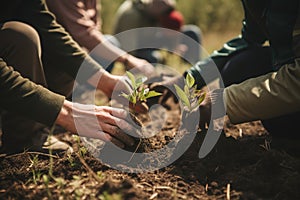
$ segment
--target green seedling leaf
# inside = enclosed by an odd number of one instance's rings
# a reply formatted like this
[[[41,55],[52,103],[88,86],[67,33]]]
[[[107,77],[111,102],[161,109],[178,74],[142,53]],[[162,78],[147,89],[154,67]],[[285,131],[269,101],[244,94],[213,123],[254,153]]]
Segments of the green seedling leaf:
[[[45,184],[48,185],[49,181],[49,180],[48,176],[44,174],[42,177]]]
[[[145,101],[146,100],[146,96],[149,92],[149,88],[142,88],[142,89],[139,95],[140,95],[139,100],[141,101]]]
[[[155,91],[147,91],[149,92],[145,95],[146,99],[153,97],[162,95],[163,94]]]
[[[143,77],[139,77],[136,81],[136,88],[139,88],[147,79],[147,77],[141,76]]]
[[[131,72],[127,71],[126,70],[127,75],[131,82],[132,87],[135,89],[137,88],[136,85],[136,81],[134,76]]]
[[[132,103],[135,104],[137,100],[136,101],[136,96],[134,94],[130,95],[123,93],[119,95],[122,96],[127,99]]]
[[[149,92],[149,88],[143,88],[142,93],[145,97]]]
[[[199,107],[204,100],[206,96],[206,93],[204,93],[199,97],[198,102]]]
[[[190,111],[200,106],[200,104],[204,101],[205,97],[205,93],[202,93],[202,91],[197,89],[197,85],[195,84],[195,80],[193,76],[192,75],[188,73],[185,80],[185,84],[183,90],[177,85],[174,85],[176,90],[177,95],[179,96],[180,100],[183,105],[187,106]]]
[[[195,80],[193,76],[189,73],[187,73],[186,79],[186,83],[189,88],[192,88],[195,82]]]
[[[143,101],[142,98],[143,100],[145,95],[144,94],[145,88],[142,88],[140,92],[139,90],[138,97],[138,99],[141,101]]]
[[[177,85],[175,83],[174,87],[175,85],[176,92],[177,94],[180,98],[183,104],[186,105],[190,110],[191,106],[189,100],[187,96],[183,90]]]
[[[122,96],[129,100],[130,100],[130,95],[124,94],[126,93],[121,93],[120,96]]]
[[[186,84],[184,87],[184,92],[188,98],[190,96],[190,92],[188,86]]]
[[[135,104],[140,101],[144,101],[148,98],[149,98],[161,95],[162,94],[154,91],[149,91],[149,88],[145,88],[143,84],[147,79],[147,78],[143,76],[136,79],[134,75],[130,72],[126,71],[128,77],[131,82],[132,89],[133,91],[129,94],[123,93],[120,95],[124,97],[127,99],[133,104]],[[127,82],[129,82],[128,80]],[[130,83],[129,84],[130,86]]]
[[[137,96],[133,94],[133,95],[128,96],[130,97],[129,100],[131,103],[136,104],[137,102]]]

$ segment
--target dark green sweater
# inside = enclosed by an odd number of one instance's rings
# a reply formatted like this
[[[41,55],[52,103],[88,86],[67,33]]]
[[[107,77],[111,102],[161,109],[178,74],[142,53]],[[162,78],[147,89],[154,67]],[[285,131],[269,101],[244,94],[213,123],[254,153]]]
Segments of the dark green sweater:
[[[75,79],[84,60],[84,72],[77,81],[84,82],[93,74],[100,69],[99,65],[87,55],[62,27],[56,22],[54,17],[48,10],[43,0],[4,0],[0,2],[0,23],[2,24],[8,21],[19,21],[31,25],[38,33],[41,41],[42,53],[42,61],[47,63],[61,71],[67,73]],[[6,64],[4,58],[0,58],[0,106],[8,111],[14,112],[48,125],[53,124],[61,108],[64,98],[63,96],[54,93],[42,87],[35,84],[27,79],[25,79],[18,73],[13,70],[13,66],[9,67]]]

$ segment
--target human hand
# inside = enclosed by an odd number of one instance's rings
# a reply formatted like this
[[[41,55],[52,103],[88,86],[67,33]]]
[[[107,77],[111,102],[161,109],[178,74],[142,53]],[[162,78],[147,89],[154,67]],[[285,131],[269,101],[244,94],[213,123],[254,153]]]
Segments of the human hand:
[[[188,50],[188,46],[184,44],[180,44],[176,46],[174,50],[174,53],[177,54],[182,57]]]
[[[154,66],[152,65],[148,62],[146,60],[135,57],[129,54],[128,54],[124,62],[125,65],[130,69],[136,72],[139,72],[143,74],[147,77],[149,78],[149,77],[153,76],[153,74],[155,71]]]
[[[206,95],[203,101],[200,105],[199,108],[200,112],[200,116],[199,127],[203,130],[207,128],[210,122],[211,114],[211,93],[207,92],[206,91]]]
[[[200,120],[199,125],[201,129],[203,129],[207,127],[210,123],[210,121],[213,117],[213,120],[222,118],[225,116],[226,112],[226,105],[223,98],[223,94],[224,90],[222,89],[217,89],[210,92],[206,92],[206,95],[204,101],[201,103],[200,108]],[[212,110],[213,106],[215,108]]]
[[[103,106],[87,105],[69,102],[70,101],[65,100],[62,108],[56,120],[56,124],[60,125],[70,132],[79,134],[81,136],[98,139],[108,142],[108,141],[122,148],[126,146],[130,146],[134,145],[134,141],[132,137],[126,134],[126,132],[134,133],[138,132],[138,128],[132,127],[134,126],[128,123],[130,117],[128,113],[122,109]]]
[[[183,88],[184,84],[184,80],[182,76],[180,74],[179,76],[171,77],[163,76],[161,82],[156,82],[150,85],[150,90],[153,90],[157,92],[161,93],[163,94],[155,99],[153,98],[150,100],[156,100],[157,102],[157,98],[159,98],[158,101],[159,104],[165,104],[168,99],[173,96],[176,103],[178,100],[175,95],[176,94],[174,85],[176,84],[177,85],[182,88]]]
[[[116,99],[114,99],[110,101],[110,105],[113,107],[121,108],[125,108],[126,110],[133,111],[135,113],[140,113],[144,114],[148,112],[149,110],[149,108],[146,102],[140,102],[140,101],[135,104],[129,102],[129,100],[122,96],[120,96]]]

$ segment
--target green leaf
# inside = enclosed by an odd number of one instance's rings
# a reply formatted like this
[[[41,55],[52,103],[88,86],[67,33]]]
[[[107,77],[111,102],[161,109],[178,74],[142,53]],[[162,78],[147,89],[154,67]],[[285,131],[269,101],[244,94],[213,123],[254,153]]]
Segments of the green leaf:
[[[137,99],[141,101],[143,101],[143,100],[145,97],[144,92],[145,94],[145,88],[141,88],[141,90],[142,91],[138,92],[138,96]]]
[[[129,100],[130,100],[130,95],[124,94],[126,93],[121,93],[120,96],[122,96]]]
[[[134,93],[130,95],[123,93],[119,95],[122,96],[129,100],[131,103],[135,104],[137,102],[136,97]]]
[[[201,104],[204,100],[206,96],[206,93],[204,93],[199,97],[197,102],[200,107]]]
[[[42,177],[43,177],[43,180],[46,185],[48,185],[49,181],[49,180],[48,176],[44,174]]]
[[[163,94],[155,91],[150,91],[145,95],[146,99],[153,97],[162,95]]]
[[[136,96],[130,95],[129,97],[129,101],[134,104],[136,104],[137,100]]]
[[[191,96],[190,95],[190,92],[188,86],[186,84],[184,87],[184,91],[187,97]]]
[[[192,88],[195,82],[195,80],[193,76],[189,73],[187,73],[186,79],[186,83],[189,88]]]
[[[136,85],[135,77],[134,76],[131,72],[127,71],[126,70],[127,75],[131,82],[133,88],[136,89],[137,88]]]
[[[174,87],[175,85],[176,92],[177,94],[180,98],[183,104],[186,105],[190,110],[191,106],[189,100],[187,96],[183,90],[177,85],[175,83]]]
[[[143,88],[142,91],[143,95],[145,95],[146,96],[149,92],[150,91],[149,88]]]
[[[137,88],[141,86],[147,79],[148,78],[143,76],[136,79],[136,86]]]

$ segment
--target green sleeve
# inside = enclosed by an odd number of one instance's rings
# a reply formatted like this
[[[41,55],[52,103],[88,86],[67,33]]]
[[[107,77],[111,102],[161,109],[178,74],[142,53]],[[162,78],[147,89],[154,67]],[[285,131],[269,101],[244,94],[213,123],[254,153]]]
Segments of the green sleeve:
[[[208,83],[212,81],[216,78],[218,78],[216,74],[212,73],[210,73],[211,69],[215,67],[220,71],[222,71],[222,69],[227,62],[232,56],[237,54],[246,49],[250,46],[248,42],[244,39],[241,37],[237,37],[225,43],[222,48],[218,50],[213,52],[210,56],[210,57],[198,62],[184,73],[184,77],[186,77],[186,74],[189,73],[194,77],[197,85],[200,88],[206,85],[206,82]],[[210,76],[205,77],[209,80],[205,82],[202,76],[204,72],[204,70],[207,76],[207,72],[208,72]]]
[[[8,67],[4,61],[0,57],[0,107],[10,112],[13,112],[29,118],[44,124],[51,126],[55,121],[60,111],[65,98],[62,96],[54,93],[43,87],[32,82],[28,79],[22,77],[18,72],[14,71],[12,67]]]

